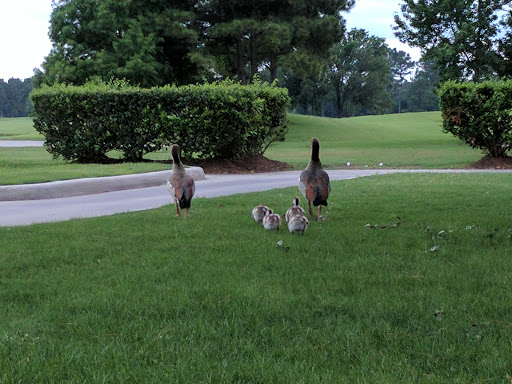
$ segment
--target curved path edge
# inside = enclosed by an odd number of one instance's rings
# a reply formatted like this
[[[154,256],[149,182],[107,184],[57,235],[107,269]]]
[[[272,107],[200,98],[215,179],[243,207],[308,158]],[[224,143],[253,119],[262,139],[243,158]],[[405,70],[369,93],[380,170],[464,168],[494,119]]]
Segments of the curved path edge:
[[[171,204],[171,198],[165,185],[121,190],[109,192],[41,200],[0,201],[0,226],[21,226],[39,223],[63,221],[74,219],[98,217],[157,208]],[[195,198],[207,198],[252,192],[257,192],[293,186],[297,186],[299,176],[301,171],[286,171],[273,173],[233,175],[206,175],[205,179],[197,181]],[[404,170],[380,169],[378,170],[327,170],[331,180],[344,180],[367,176],[381,175],[395,173],[510,173],[510,171],[490,170]],[[174,215],[174,206],[170,211]],[[258,204],[265,202],[254,202]],[[194,212],[192,207],[192,217]]]
[[[42,183],[0,186],[0,201],[39,200],[78,196],[96,194],[117,191],[150,187],[164,185],[169,178],[172,170],[146,173],[129,175],[98,177],[58,181]],[[189,167],[185,170],[197,181],[205,179],[205,174],[202,168],[198,167]]]

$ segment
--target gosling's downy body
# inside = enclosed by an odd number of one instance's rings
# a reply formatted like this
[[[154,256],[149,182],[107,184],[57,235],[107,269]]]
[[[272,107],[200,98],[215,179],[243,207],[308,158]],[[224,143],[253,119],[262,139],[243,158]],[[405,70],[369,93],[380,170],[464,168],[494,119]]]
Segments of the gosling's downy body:
[[[266,213],[264,217],[262,222],[265,229],[270,230],[274,230],[275,228],[278,232],[281,224],[281,218],[279,214],[274,214],[270,208]]]
[[[292,217],[288,223],[288,228],[290,232],[293,236],[294,233],[299,232],[303,235],[307,228],[309,224],[308,220],[305,216],[301,215],[297,215]]]
[[[300,201],[298,197],[293,198],[292,206],[286,211],[285,215],[285,219],[287,223],[289,222],[292,217],[297,215],[301,216],[305,215],[305,211],[304,210],[299,204]]]
[[[264,217],[266,213],[266,212],[270,210],[270,208],[264,205],[259,205],[252,209],[252,216],[255,221],[259,223],[262,223]]]
[[[181,217],[181,210],[184,210],[184,218],[186,218],[190,207],[192,198],[195,192],[195,183],[192,177],[186,173],[185,169],[181,161],[179,145],[175,144],[171,148],[171,153],[173,161],[173,168],[168,184],[169,191],[174,200],[176,208],[177,215]]]

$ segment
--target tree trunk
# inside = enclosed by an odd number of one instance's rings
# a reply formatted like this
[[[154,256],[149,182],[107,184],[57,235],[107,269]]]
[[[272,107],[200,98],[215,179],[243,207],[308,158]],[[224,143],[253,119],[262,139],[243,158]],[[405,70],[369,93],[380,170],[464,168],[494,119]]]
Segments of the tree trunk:
[[[273,82],[276,78],[277,80],[277,57],[273,54],[272,53],[270,60],[269,68],[270,72],[270,82]]]
[[[339,84],[339,80],[336,84],[335,88],[336,98],[336,114],[338,118],[342,118],[343,108],[343,95],[340,83]]]
[[[249,39],[250,47],[250,79],[251,83],[254,77],[258,72],[258,65],[257,50],[258,46],[256,37],[252,34],[251,34]]]
[[[238,39],[236,44],[237,56],[237,75],[238,79],[243,83],[241,84],[247,84],[246,72],[245,70],[244,49],[244,45],[242,40]]]
[[[401,81],[399,85],[398,104],[398,112],[400,115],[401,111],[402,94],[402,83]]]

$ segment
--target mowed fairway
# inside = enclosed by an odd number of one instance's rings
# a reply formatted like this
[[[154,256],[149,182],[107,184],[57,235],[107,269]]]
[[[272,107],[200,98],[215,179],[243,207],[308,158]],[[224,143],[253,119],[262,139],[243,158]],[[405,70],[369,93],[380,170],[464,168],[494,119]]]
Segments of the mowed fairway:
[[[179,220],[171,206],[151,211],[60,223],[0,229],[0,382],[48,382],[248,383],[507,383],[512,373],[512,289],[512,216],[512,174],[401,174],[334,182],[325,221],[312,221],[304,236],[265,231],[252,220],[249,213],[256,204],[267,203],[282,215],[299,190],[293,188],[211,199],[194,199],[189,219]]]
[[[345,168],[350,161],[352,168],[463,168],[478,160],[483,156],[480,151],[472,149],[458,139],[442,132],[440,112],[417,113],[359,117],[342,119],[322,118],[289,114],[289,131],[284,142],[279,142],[270,146],[264,156],[288,163],[295,169],[302,169],[308,164],[310,153],[309,145],[311,137],[316,136],[321,142],[321,160],[326,168]],[[169,152],[164,150],[146,155],[147,159],[155,162],[108,164],[79,164],[66,162],[61,159],[54,160],[44,148],[0,148],[0,165],[2,172],[0,183],[5,185],[31,183],[86,177],[105,176],[146,172],[169,169],[171,166],[157,161],[170,160]],[[31,119],[0,119],[0,138],[33,138],[37,133],[31,126]],[[6,124],[10,120],[13,126]],[[16,130],[22,133],[16,135]]]
[[[171,170],[172,165],[159,162],[151,163],[147,162],[137,163],[95,164],[83,164],[67,162],[61,159],[53,159],[51,155],[42,147],[26,147],[24,148],[0,148],[0,185],[25,184],[46,182],[58,180],[131,174],[164,170]]]
[[[317,137],[321,144],[321,159],[324,165],[330,168],[344,168],[349,161],[352,167],[365,168],[379,168],[381,163],[388,168],[463,168],[483,157],[480,151],[472,149],[453,135],[442,133],[441,112],[416,113],[357,117],[342,119],[334,119],[297,115],[289,115],[289,131],[284,142],[271,146],[266,153],[267,157],[289,163],[299,168],[308,164],[303,155],[309,146],[310,137]]]
[[[32,118],[26,117],[20,118],[0,118],[0,140],[44,140],[44,136],[40,135],[33,127],[33,122]]]

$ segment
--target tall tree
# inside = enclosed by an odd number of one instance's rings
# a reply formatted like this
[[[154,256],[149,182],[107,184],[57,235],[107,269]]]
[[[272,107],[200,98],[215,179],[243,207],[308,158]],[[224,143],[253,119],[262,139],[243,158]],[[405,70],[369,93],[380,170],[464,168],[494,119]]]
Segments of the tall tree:
[[[504,38],[500,41],[498,49],[504,60],[500,64],[500,75],[509,77],[510,79],[512,76],[512,8],[510,8],[507,15],[504,19],[501,24],[504,34]]]
[[[6,84],[3,79],[0,79],[0,118],[3,117],[4,117],[4,110],[6,102]]]
[[[413,46],[420,47],[423,51],[425,60],[431,60],[435,62],[441,76],[441,80],[452,79],[462,79],[478,81],[490,76],[499,75],[503,60],[497,48],[501,39],[499,16],[510,2],[506,0],[403,0],[401,7],[401,15],[395,15],[395,34],[401,41]]]
[[[388,55],[390,63],[391,72],[393,77],[393,87],[397,96],[397,101],[398,113],[401,113],[402,109],[402,99],[404,83],[407,81],[407,77],[411,74],[412,70],[416,64],[411,58],[409,54],[403,51],[399,51],[395,48],[390,50]]]
[[[312,0],[308,1],[298,0],[211,0],[198,3],[199,19],[202,20],[203,34],[206,47],[215,58],[217,68],[222,75],[236,77],[243,82],[248,82],[264,65],[269,71],[271,81],[277,78],[278,67],[287,56],[295,55],[299,61],[303,55],[325,57],[330,47],[342,37],[344,24],[340,12],[351,8],[355,0]]]
[[[40,81],[47,83],[62,82],[80,84],[95,76],[107,80],[112,77],[124,78],[144,86],[160,85],[173,82],[178,83],[187,83],[198,79],[200,75],[195,53],[198,46],[198,33],[193,29],[194,15],[194,2],[186,0],[176,0],[170,3],[154,0],[55,0],[50,23],[50,36],[53,43],[53,48],[43,64],[44,73],[37,76]]]
[[[32,84],[30,79],[23,80],[16,78],[11,78],[6,82],[0,79],[0,117],[19,117],[28,116],[31,109],[31,105],[29,99],[29,95],[32,89]]]
[[[333,90],[336,105],[337,117],[349,116],[354,114],[347,108],[351,105],[365,109],[370,113],[380,112],[389,106],[390,100],[386,90],[391,84],[391,75],[387,56],[389,48],[385,43],[384,39],[375,36],[371,36],[363,29],[354,29],[346,34],[345,38],[331,49],[331,57],[328,76],[329,82]]]
[[[439,99],[436,93],[439,81],[439,76],[433,62],[420,62],[419,68],[417,68],[413,78],[404,88],[404,98],[407,104],[407,112],[428,111],[434,111],[439,110]]]

